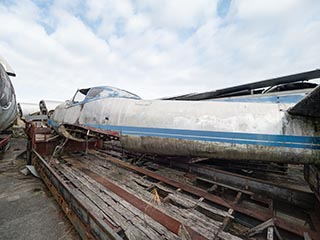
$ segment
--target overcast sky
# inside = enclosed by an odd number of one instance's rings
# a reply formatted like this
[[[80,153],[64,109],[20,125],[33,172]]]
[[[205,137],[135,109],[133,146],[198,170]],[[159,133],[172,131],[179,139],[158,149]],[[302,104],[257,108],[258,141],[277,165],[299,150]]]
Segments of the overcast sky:
[[[101,1],[103,0],[35,1],[24,0],[20,1],[0,0],[0,53],[10,64],[17,74],[17,78],[12,78],[19,101],[37,102],[41,99],[63,100],[71,98],[77,88],[101,85],[107,85],[125,89],[139,95],[143,98],[156,98],[194,92],[206,91],[238,84],[319,68],[320,38],[320,0],[314,0],[166,0],[131,0]]]

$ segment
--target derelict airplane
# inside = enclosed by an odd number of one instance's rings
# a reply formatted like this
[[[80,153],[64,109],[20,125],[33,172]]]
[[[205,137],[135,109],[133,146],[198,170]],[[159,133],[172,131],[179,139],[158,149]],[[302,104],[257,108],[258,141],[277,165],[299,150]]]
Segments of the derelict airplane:
[[[0,132],[7,129],[8,128],[12,125],[18,114],[17,109],[15,92],[12,84],[10,80],[9,76],[17,76],[9,65],[4,59],[0,57]]]
[[[137,152],[174,156],[203,157],[230,160],[252,160],[285,163],[320,163],[320,86],[305,81],[316,78],[320,78],[320,69],[288,76],[198,94],[190,94],[158,100],[143,100],[136,95],[126,91],[111,87],[95,87],[78,90],[71,101],[67,101],[56,108],[49,122],[59,133],[74,140],[83,140],[86,135],[96,134],[111,139],[119,140],[124,149]]]
[[[55,109],[58,105],[62,103],[61,101],[47,100],[42,100],[37,104],[38,103],[26,102],[19,102],[18,105],[18,111],[21,118],[28,119],[28,117],[32,116],[33,115],[41,114],[42,105],[45,105],[43,106],[46,110],[46,112],[45,114],[49,113]]]

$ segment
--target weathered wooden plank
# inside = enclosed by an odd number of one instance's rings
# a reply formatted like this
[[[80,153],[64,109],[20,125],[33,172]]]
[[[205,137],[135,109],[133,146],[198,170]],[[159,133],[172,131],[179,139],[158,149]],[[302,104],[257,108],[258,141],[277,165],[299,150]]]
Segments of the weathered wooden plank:
[[[220,223],[210,218],[202,212],[197,211],[196,207],[200,204],[200,202],[193,200],[185,198],[180,192],[175,192],[171,191],[172,193],[168,196],[183,209],[189,209],[196,213],[195,214],[195,215],[199,215],[201,219],[205,219],[205,222],[210,222],[215,223],[218,227]],[[129,179],[129,180],[121,183],[125,186],[126,186],[128,191],[131,189],[134,193],[145,200],[150,202],[150,199],[151,201],[153,195],[148,191],[145,191],[147,190],[141,188],[139,184],[138,184],[132,179],[130,179],[132,176],[128,175]],[[158,208],[160,208],[169,214],[171,214],[166,207],[170,203],[158,206]]]
[[[101,193],[108,195],[110,199],[112,198],[116,203],[121,205],[124,207],[126,215],[127,214],[134,214],[134,216],[138,216],[142,219],[143,219],[145,223],[147,223],[148,226],[153,228],[153,230],[157,232],[161,235],[163,239],[178,239],[178,237],[174,234],[169,231],[159,223],[155,221],[151,218],[127,202],[122,199],[118,196],[112,192],[108,190],[103,186],[99,183],[96,182],[89,177],[87,176],[82,176],[85,178],[90,182],[91,182],[93,186],[92,186],[93,188],[95,184],[100,189]]]
[[[177,219],[185,225],[190,226],[193,230],[198,232],[202,235],[209,239],[213,236],[215,232],[218,228],[217,226],[213,226],[209,223],[202,222],[204,221],[200,219],[197,219],[191,211],[193,210],[191,210],[181,209],[171,204],[170,203],[167,207],[167,209],[172,213],[170,214],[174,214]]]
[[[121,176],[126,174],[127,178],[125,179],[121,177],[118,179],[118,175],[112,174],[108,171],[101,167],[100,164],[106,165],[107,162],[102,163],[98,160],[98,164],[94,164],[97,162],[96,160],[91,160],[90,164],[90,168],[95,171],[101,174],[107,175],[109,180],[113,180],[115,182],[121,183],[121,186],[126,187],[126,190],[147,201],[149,203],[153,195],[149,192],[143,187],[139,184],[135,180],[139,178],[139,176],[125,169],[114,166],[118,172],[122,172]],[[201,220],[205,218],[205,221],[201,221],[204,226],[202,226],[204,229],[207,227],[212,229],[212,226],[205,226],[211,219],[202,213],[198,212],[199,215],[201,215]],[[197,203],[196,201],[191,202],[190,200],[185,200],[190,202],[186,205],[181,207],[188,208],[195,207]],[[167,206],[157,206],[170,215],[173,213],[165,207]],[[220,224],[213,220],[216,230],[218,227]],[[199,221],[193,220],[194,224],[199,225]],[[147,185],[148,180],[144,180],[144,185]],[[108,169],[111,169],[113,167],[108,164]],[[191,220],[186,218],[184,222],[190,221]],[[176,200],[181,202],[184,200],[178,200],[178,196]],[[179,214],[177,211],[174,215]],[[149,185],[153,184],[151,181]],[[159,187],[163,188],[162,186]],[[182,196],[182,194],[179,195]],[[202,231],[205,232],[205,230]]]
[[[104,213],[103,208],[109,206],[105,206],[105,203],[101,202],[100,201],[101,205],[99,205],[95,202],[100,200],[96,198],[95,194],[91,191],[86,189],[78,178],[78,177],[71,173],[73,171],[64,166],[60,166],[61,168],[60,170],[64,175],[66,177],[77,187],[77,191],[83,195],[82,200],[85,198],[86,203],[96,209],[97,212],[100,212],[100,217],[102,212],[103,213]],[[118,223],[118,218],[115,218],[115,221],[114,221],[116,225],[120,226],[119,221]],[[109,210],[108,215],[112,215],[112,212],[110,211]]]
[[[185,223],[186,225],[195,226],[199,226],[195,230],[200,233],[209,238],[212,236],[213,232],[206,229],[214,229],[218,230],[221,223],[218,222],[211,219],[194,209],[192,209],[193,207],[197,206],[197,202],[195,200],[194,202],[190,202],[183,208],[190,208],[190,209],[183,209],[177,208],[174,214],[175,217],[179,215],[184,216],[184,218],[180,218],[181,222]],[[129,174],[128,175],[129,179],[125,182],[121,181],[123,185],[121,186],[126,186],[128,191],[131,189],[136,195],[147,200],[151,199],[152,194],[144,190],[146,189],[141,189],[141,185],[137,184],[134,180],[129,178],[133,177]],[[169,212],[166,204],[157,207],[160,208],[169,214],[173,215],[171,210],[171,208]],[[232,239],[233,235],[229,234],[222,233],[217,236],[222,236],[226,239]],[[240,239],[235,237],[234,239]],[[199,232],[199,227],[201,229]]]
[[[110,209],[109,212],[110,212],[116,211],[124,217],[130,222],[143,232],[151,239],[174,239],[175,237],[172,233],[167,230],[160,224],[154,228],[154,224],[150,224],[151,223],[155,222],[152,218],[148,219],[148,221],[144,221],[138,219],[135,211],[134,215],[132,212],[133,206],[131,206],[129,210],[127,205],[125,208],[123,205],[123,200],[114,196],[114,198],[118,198],[116,200],[107,195],[106,192],[107,190],[103,186],[99,186],[100,184],[96,182],[89,177],[84,175],[82,176],[80,171],[76,169],[72,169],[72,174],[75,174],[88,189],[90,189],[98,195],[104,202],[110,206],[108,208],[112,207],[112,211]],[[99,200],[95,198],[95,202],[100,206],[104,204]],[[142,221],[144,223],[142,227],[141,225]],[[159,232],[159,227],[162,228]],[[104,211],[108,211],[105,208]],[[63,166],[67,169],[68,167]],[[149,228],[152,226],[153,225],[153,228]],[[110,192],[107,194],[111,194]],[[146,225],[145,223],[149,223]],[[139,211],[138,209],[135,210]]]
[[[182,192],[178,191],[173,191],[169,188],[164,185],[166,184],[161,183],[160,185],[158,182],[155,186],[165,191],[170,192],[175,194],[170,195],[170,199],[173,196],[174,199],[185,199],[185,201],[190,201],[190,204],[196,205],[195,208],[208,217],[212,218],[215,220],[221,221],[227,216],[230,214],[226,211],[221,210],[214,207],[202,201],[199,202],[198,200],[191,196]]]
[[[118,228],[120,226],[115,222],[110,218],[110,217],[105,214],[94,204],[93,204],[91,200],[78,189],[76,188],[72,188],[71,190],[74,195],[84,204],[89,211],[93,211],[96,215],[102,219],[106,219],[114,228]]]
[[[182,209],[177,208],[173,212],[171,207],[167,207],[171,203],[158,206],[156,206],[168,214],[175,217],[179,216],[178,218],[182,223],[192,227],[196,226],[196,231],[210,239],[218,230],[221,223],[214,221],[220,218],[218,217],[214,218],[213,215],[216,214],[220,215],[222,219],[229,214],[225,211],[215,209],[207,204],[202,203],[190,198],[186,198],[184,193],[172,191],[172,189],[167,189],[163,186],[154,183],[132,172],[109,163],[110,162],[90,158],[90,161],[85,161],[81,158],[79,162],[85,163],[86,167],[94,171],[103,176],[108,177],[109,180],[124,187],[129,192],[148,202],[152,199],[153,195],[145,189],[146,187],[154,185],[166,191],[171,192],[170,197],[181,205]],[[223,232],[217,236],[222,236],[228,239],[240,239],[228,233]],[[208,209],[209,212],[212,208],[211,214],[206,214],[195,209],[198,205],[204,209]],[[77,163],[72,159],[71,161],[75,164]],[[188,209],[188,211],[183,209],[183,208]],[[187,208],[193,208],[191,210]]]
[[[143,239],[151,239],[136,227],[132,222],[128,221],[120,214],[113,209],[113,207],[106,205],[104,201],[100,199],[99,198],[94,192],[87,188],[83,184],[79,179],[79,177],[75,176],[71,169],[65,169],[69,167],[64,166],[61,168],[65,171],[62,171],[65,176],[69,178],[79,189],[93,204],[95,204],[96,208],[97,208],[114,221],[118,225],[123,229],[126,235],[128,232],[128,239],[132,240]]]

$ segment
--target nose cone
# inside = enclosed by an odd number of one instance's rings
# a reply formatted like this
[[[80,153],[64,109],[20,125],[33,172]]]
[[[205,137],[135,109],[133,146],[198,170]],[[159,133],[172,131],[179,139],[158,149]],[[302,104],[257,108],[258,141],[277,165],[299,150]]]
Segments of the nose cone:
[[[4,67],[0,63],[0,131],[4,130],[10,126],[13,123],[17,116],[17,111],[16,100],[13,86],[7,73]]]

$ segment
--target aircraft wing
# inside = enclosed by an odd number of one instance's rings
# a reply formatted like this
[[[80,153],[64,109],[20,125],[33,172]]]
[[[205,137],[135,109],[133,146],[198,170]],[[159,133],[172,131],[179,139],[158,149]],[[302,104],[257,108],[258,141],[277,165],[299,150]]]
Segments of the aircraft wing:
[[[212,99],[217,98],[234,96],[241,95],[250,95],[252,90],[284,84],[294,83],[297,82],[320,78],[320,68],[315,70],[309,71],[290,75],[274,78],[256,82],[235,86],[208,92],[186,94],[178,96],[172,97],[163,98],[163,100],[196,100],[194,101]]]
[[[320,118],[320,85],[314,89],[311,93],[306,96],[294,106],[287,111],[292,115],[296,115],[308,117],[315,117]]]

